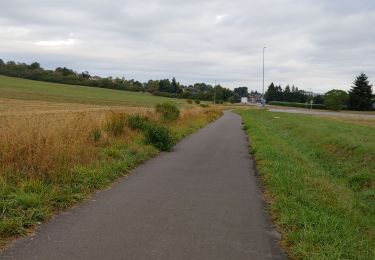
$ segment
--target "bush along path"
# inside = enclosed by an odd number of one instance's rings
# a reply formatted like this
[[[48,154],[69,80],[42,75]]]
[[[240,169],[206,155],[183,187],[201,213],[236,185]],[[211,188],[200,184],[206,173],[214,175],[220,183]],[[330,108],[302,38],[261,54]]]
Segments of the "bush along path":
[[[159,113],[149,112],[144,115],[132,115],[116,112],[109,112],[100,124],[89,129],[87,124],[80,126],[83,119],[75,121],[80,132],[75,133],[82,135],[83,143],[78,145],[68,140],[64,143],[64,150],[60,151],[51,150],[51,156],[56,154],[60,157],[51,158],[52,165],[43,168],[35,158],[35,153],[32,149],[26,150],[22,148],[22,156],[28,157],[24,153],[30,150],[35,159],[26,161],[22,164],[15,164],[13,160],[3,161],[0,170],[0,249],[16,237],[27,235],[35,225],[51,218],[55,213],[66,209],[88,197],[92,192],[107,187],[115,180],[129,173],[131,169],[148,159],[157,155],[159,151],[170,150],[176,142],[212,121],[216,120],[223,112],[210,108],[206,109],[196,108],[182,111],[173,121],[164,122]],[[69,138],[74,138],[73,133],[65,131],[63,126],[60,134]],[[135,127],[133,121],[140,117],[140,123],[144,123],[146,127]],[[47,136],[41,141],[52,143],[57,136]],[[37,139],[30,148],[42,147]],[[57,149],[59,144],[50,145],[48,149]],[[72,160],[68,159],[70,154],[74,155]],[[45,125],[47,130],[49,125]]]
[[[1,256],[16,259],[173,259],[282,259],[283,255],[277,245],[277,236],[267,219],[262,198],[257,184],[252,161],[248,153],[246,136],[241,127],[241,118],[232,112],[225,112],[223,117],[177,144],[171,153],[162,153],[157,157],[136,168],[131,176],[116,183],[111,189],[98,193],[90,200],[57,217],[52,221],[40,227],[33,238],[18,241]],[[128,119],[132,127],[146,131],[150,129],[150,122],[144,118],[135,116]]]

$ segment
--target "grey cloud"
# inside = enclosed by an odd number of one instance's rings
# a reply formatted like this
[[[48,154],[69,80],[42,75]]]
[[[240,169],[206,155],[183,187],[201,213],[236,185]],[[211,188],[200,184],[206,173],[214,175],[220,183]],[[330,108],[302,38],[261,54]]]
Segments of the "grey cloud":
[[[373,81],[375,77],[375,34],[374,30],[375,18],[375,2],[371,0],[330,0],[269,0],[263,1],[241,0],[209,0],[205,1],[159,0],[138,1],[134,0],[114,1],[92,1],[2,0],[0,12],[0,58],[30,62],[36,60],[40,61],[45,67],[68,66],[78,70],[86,70],[104,76],[123,76],[144,81],[150,78],[159,78],[176,76],[181,83],[192,83],[196,81],[206,81],[210,84],[215,80],[230,87],[246,85],[253,89],[261,89],[262,47],[267,45],[266,58],[266,84],[272,81],[282,84],[294,84],[302,88],[322,92],[332,88],[348,89],[358,72],[365,71]]]

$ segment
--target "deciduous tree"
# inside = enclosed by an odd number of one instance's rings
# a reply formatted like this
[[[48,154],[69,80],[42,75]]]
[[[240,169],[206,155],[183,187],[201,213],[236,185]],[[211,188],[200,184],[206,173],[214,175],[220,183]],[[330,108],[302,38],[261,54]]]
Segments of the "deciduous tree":
[[[349,97],[346,91],[333,89],[324,94],[324,98],[326,107],[331,110],[340,111],[346,104]]]

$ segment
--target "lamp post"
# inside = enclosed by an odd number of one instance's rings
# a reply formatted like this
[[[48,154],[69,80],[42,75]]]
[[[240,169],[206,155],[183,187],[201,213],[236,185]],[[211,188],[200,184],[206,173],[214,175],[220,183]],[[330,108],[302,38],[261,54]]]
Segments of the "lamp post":
[[[265,74],[264,69],[265,71],[264,59],[265,51],[266,47],[263,47],[263,84],[262,99],[262,104],[263,108],[265,106],[264,91],[264,82],[265,82],[264,78]]]

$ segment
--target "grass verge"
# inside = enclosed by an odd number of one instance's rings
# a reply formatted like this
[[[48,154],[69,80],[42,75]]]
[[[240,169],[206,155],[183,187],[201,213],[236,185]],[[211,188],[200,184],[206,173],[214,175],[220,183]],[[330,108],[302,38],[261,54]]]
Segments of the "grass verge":
[[[283,236],[282,243],[292,258],[297,259],[375,259],[375,131],[374,127],[312,116],[270,112],[263,110],[236,110],[243,117],[244,127],[248,133],[251,145],[250,151],[254,154],[259,172],[265,188],[265,193],[270,205],[270,211]]]
[[[86,198],[94,191],[108,186],[116,179],[129,173],[131,169],[146,160],[158,154],[159,150],[153,146],[146,143],[145,136],[139,131],[133,130],[128,127],[126,122],[129,114],[114,112],[99,116],[94,113],[83,113],[79,112],[62,115],[39,115],[24,118],[14,117],[5,118],[0,125],[0,249],[13,239],[26,234],[37,224],[50,218],[55,213],[70,207]],[[183,111],[177,120],[164,126],[168,128],[178,140],[204,126],[221,115],[221,111],[213,109],[190,109]],[[154,112],[146,112],[147,116],[157,124],[159,119]]]

